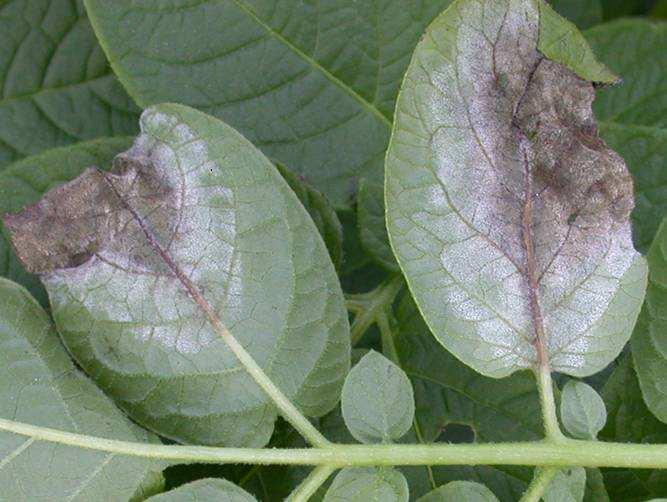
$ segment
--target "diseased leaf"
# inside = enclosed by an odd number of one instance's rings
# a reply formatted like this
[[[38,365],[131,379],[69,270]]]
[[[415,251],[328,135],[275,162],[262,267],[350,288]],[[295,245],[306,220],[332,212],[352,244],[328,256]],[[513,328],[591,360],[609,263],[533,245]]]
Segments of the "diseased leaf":
[[[645,405],[633,367],[630,355],[623,357],[605,385],[602,394],[608,413],[607,424],[599,435],[601,440],[621,442],[644,443],[667,443],[667,426],[656,419]],[[604,469],[603,473],[610,500],[641,501],[654,497],[667,497],[667,470]]]
[[[368,467],[366,468],[349,468],[341,470],[334,479],[324,498],[324,502],[407,502],[409,498],[408,486],[404,476],[397,470],[390,468],[378,468]]]
[[[477,502],[491,502],[498,501],[497,497],[485,486],[479,483],[467,481],[455,481],[449,483],[434,490],[418,499],[418,502],[452,502],[456,501]]]
[[[586,470],[581,467],[575,467],[562,470],[557,473],[544,494],[543,499],[544,502],[583,502],[586,483]]]
[[[411,384],[404,371],[382,355],[374,351],[370,351],[352,369],[346,378],[341,397],[342,413],[346,424],[355,439],[363,443],[390,443],[399,439],[406,434],[412,425],[414,414],[414,398]]]
[[[131,441],[149,441],[149,435],[130,422],[97,387],[74,367],[46,313],[24,288],[0,277],[0,417],[39,426],[112,439]],[[127,502],[156,465],[147,459],[123,456],[48,442],[0,431],[0,482],[3,500],[59,500],[84,501],[97,500]]]
[[[602,7],[599,0],[552,0],[550,3],[557,12],[571,21],[581,29],[585,29],[601,22],[603,17]]]
[[[451,0],[408,2],[401,0],[359,1],[337,0],[323,4],[293,0],[241,0],[192,3],[187,0],[114,0],[86,0],[86,6],[98,36],[119,78],[141,107],[171,100],[183,103],[205,111],[228,122],[267,154],[302,175],[329,198],[336,208],[351,208],[359,177],[381,178],[385,151],[388,142],[396,95],[411,54],[425,27]]]
[[[310,216],[322,237],[329,252],[331,259],[337,270],[340,269],[343,257],[343,233],[342,226],[335,211],[323,194],[309,185],[298,176],[281,164],[276,164],[278,170],[308,212]]]
[[[600,129],[601,135],[611,148],[618,152],[626,161],[634,180],[635,198],[635,207],[632,213],[633,229],[633,238],[636,248],[642,252],[647,251],[663,218],[667,215],[667,160],[667,129],[611,123],[603,123]]]
[[[264,445],[269,440],[277,412],[272,403],[246,372],[208,321],[214,314],[303,413],[314,416],[326,413],[336,404],[349,363],[349,328],[342,295],[331,261],[312,221],[272,164],[236,131],[214,118],[180,105],[159,105],[142,113],[141,133],[130,150],[116,157],[114,175],[90,168],[73,181],[49,193],[39,203],[5,219],[18,255],[29,270],[40,273],[50,297],[54,319],[70,352],[103,389],[138,422],[176,441],[228,445]]]
[[[151,502],[205,502],[209,501],[224,502],[256,502],[255,498],[243,489],[224,479],[208,478],[195,481],[181,486],[173,490],[146,499]]]
[[[393,248],[413,294],[436,338],[458,358],[486,376],[501,377],[548,360],[552,370],[583,377],[601,370],[616,357],[628,339],[641,305],[646,282],[646,261],[632,248],[629,214],[633,206],[632,181],[622,160],[598,138],[590,107],[595,88],[564,66],[542,57],[538,49],[539,18],[537,4],[530,0],[483,1],[459,0],[432,24],[417,48],[398,99],[395,126],[387,159],[386,192],[388,229]]]
[[[667,263],[667,218],[662,223],[648,254],[648,260],[650,273],[648,290],[645,303],[631,340],[632,352],[635,367],[644,400],[649,410],[662,422],[667,423]]]
[[[383,194],[383,184],[368,180],[362,180],[359,187],[357,206],[357,215],[361,242],[365,250],[383,267],[391,271],[398,271],[398,265],[389,244],[386,228]]]
[[[133,104],[112,73],[87,19],[81,0],[9,0],[0,3],[0,170],[13,161],[54,147],[99,137],[133,134],[137,131],[138,108]]]
[[[586,31],[586,38],[599,58],[624,80],[618,85],[601,90],[594,104],[594,111],[599,120],[662,127],[667,127],[667,58],[663,57],[667,49],[667,27],[665,23],[652,22],[644,19],[635,18],[620,20],[599,25]]]
[[[76,177],[88,166],[95,165],[104,168],[110,164],[114,156],[132,145],[131,138],[102,138],[69,146],[57,148],[17,161],[0,172],[0,215],[22,210],[25,206],[35,203],[49,190]],[[11,279],[26,287],[44,307],[48,303],[45,292],[37,277],[27,272],[17,259],[11,247],[9,235],[0,222],[0,275]]]
[[[570,380],[565,385],[562,392],[560,404],[560,415],[564,427],[571,436],[580,439],[594,440],[605,425],[607,417],[604,402],[597,392],[589,385],[581,381]]]

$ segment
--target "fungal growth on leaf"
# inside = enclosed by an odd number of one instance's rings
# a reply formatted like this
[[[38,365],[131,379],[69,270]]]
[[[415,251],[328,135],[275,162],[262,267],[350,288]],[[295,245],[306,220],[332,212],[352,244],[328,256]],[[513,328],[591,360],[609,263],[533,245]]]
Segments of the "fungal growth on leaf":
[[[541,364],[550,364],[554,370],[583,376],[601,369],[616,356],[629,337],[641,303],[646,279],[645,262],[632,246],[629,216],[633,206],[632,180],[622,159],[601,141],[591,108],[595,95],[594,84],[578,76],[581,67],[568,68],[540,52],[539,5],[531,0],[456,3],[435,21],[416,50],[399,98],[394,131],[387,160],[386,187],[387,219],[392,245],[422,313],[437,338],[453,353],[480,372],[498,377]],[[573,43],[562,50],[582,50]]]
[[[219,335],[220,329],[231,333],[276,384],[307,415],[320,416],[336,405],[350,362],[349,326],[340,284],[322,239],[308,214],[272,164],[236,131],[214,118],[182,105],[159,105],[143,112],[141,123],[142,132],[131,149],[117,156],[111,173],[90,167],[74,180],[56,188],[21,213],[3,218],[18,256],[29,271],[39,274],[48,292],[55,322],[69,351],[105,391],[139,423],[167,437],[184,442],[229,445],[262,446],[269,440],[277,414],[276,408]]]

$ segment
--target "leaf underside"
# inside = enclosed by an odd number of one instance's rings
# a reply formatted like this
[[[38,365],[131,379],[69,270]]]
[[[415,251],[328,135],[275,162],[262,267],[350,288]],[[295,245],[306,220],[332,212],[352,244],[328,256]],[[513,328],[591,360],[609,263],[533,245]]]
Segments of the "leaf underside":
[[[149,440],[149,435],[129,421],[97,387],[74,367],[46,313],[23,288],[5,279],[0,278],[0,417],[39,426],[112,439],[140,442]],[[0,431],[0,481],[3,500],[67,500],[76,501],[99,500],[125,502],[136,492],[151,469],[151,460],[118,455],[48,442]]]
[[[400,94],[386,168],[387,221],[392,246],[423,316],[440,342],[465,363],[488,376],[500,377],[547,362],[553,370],[580,376],[593,374],[615,358],[628,339],[642,302],[646,280],[645,260],[633,249],[629,216],[633,206],[632,182],[624,162],[600,140],[590,106],[595,94],[593,85],[568,68],[544,57],[538,50],[539,4],[531,0],[479,1],[459,0],[432,24],[416,50]],[[576,45],[563,59],[570,60]]]
[[[312,221],[272,164],[234,130],[214,118],[180,105],[162,105],[145,110],[141,120],[142,132],[131,149],[117,157],[113,174],[89,168],[80,177],[48,193],[39,203],[5,219],[18,256],[29,271],[39,273],[49,295],[54,319],[70,352],[89,375],[139,423],[177,441],[194,443],[262,446],[269,440],[277,410],[212,328],[201,304],[193,301],[195,291],[283,391],[308,415],[322,415],[336,404],[349,363],[349,328],[342,294],[325,247]]]

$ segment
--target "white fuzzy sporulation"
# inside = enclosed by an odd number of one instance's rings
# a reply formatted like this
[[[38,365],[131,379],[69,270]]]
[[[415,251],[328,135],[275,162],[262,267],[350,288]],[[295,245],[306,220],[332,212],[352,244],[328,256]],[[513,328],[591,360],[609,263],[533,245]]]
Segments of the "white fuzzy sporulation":
[[[429,325],[445,346],[470,365],[487,374],[499,377],[537,364],[537,344],[546,347],[553,369],[581,375],[595,371],[621,349],[630,332],[624,332],[640,306],[622,284],[625,280],[635,288],[641,287],[639,256],[632,247],[628,218],[632,205],[632,183],[622,159],[608,149],[597,136],[591,105],[594,87],[563,66],[543,58],[538,49],[539,15],[537,2],[527,0],[459,1],[433,24],[414,55],[397,108],[396,129],[387,160],[387,192],[388,226],[394,248]],[[616,316],[611,305],[622,297],[631,304],[605,339],[608,318]],[[424,250],[425,256],[417,255],[413,249]],[[638,274],[631,282],[628,274]]]

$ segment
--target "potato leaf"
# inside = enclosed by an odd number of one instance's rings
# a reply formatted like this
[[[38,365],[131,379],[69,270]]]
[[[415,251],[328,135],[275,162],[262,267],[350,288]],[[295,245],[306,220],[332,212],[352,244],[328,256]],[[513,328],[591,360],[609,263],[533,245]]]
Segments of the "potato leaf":
[[[35,203],[49,190],[76,177],[87,167],[93,165],[104,167],[110,165],[114,156],[132,145],[131,138],[102,138],[52,149],[20,160],[6,167],[0,174],[0,215],[22,210],[25,206]],[[11,248],[9,234],[0,222],[0,275],[11,279],[26,287],[45,307],[48,303],[45,291],[36,276],[25,271]]]
[[[400,439],[412,426],[414,415],[414,399],[412,387],[404,371],[382,355],[374,351],[370,351],[355,365],[346,378],[341,397],[342,413],[346,424],[355,439],[363,443],[389,443]]]
[[[544,495],[543,502],[582,502],[584,498],[586,483],[586,470],[580,466],[575,468],[570,468],[559,471],[551,482]]]
[[[0,3],[0,170],[13,161],[54,147],[99,137],[132,134],[136,133],[139,110],[122,88],[108,66],[105,56],[97,42],[80,0],[7,0]]]
[[[301,174],[328,197],[337,208],[351,208],[359,177],[381,177],[397,91],[414,47],[426,26],[452,0],[433,0],[407,3],[403,0],[385,0],[379,2],[337,0],[324,4],[296,0],[278,1],[238,0],[194,3],[188,0],[114,0],[86,0],[86,6],[96,32],[118,77],[141,107],[171,100],[187,104],[224,120],[241,132],[268,155]]]
[[[48,193],[39,203],[5,219],[18,255],[28,270],[40,274],[49,295],[54,319],[70,352],[103,389],[138,422],[170,438],[185,442],[232,445],[265,445],[271,434],[277,411],[267,396],[247,373],[209,322],[213,316],[242,344],[276,384],[307,415],[321,415],[335,406],[349,365],[349,327],[339,283],[325,247],[306,211],[271,163],[236,131],[214,118],[182,105],[159,105],[142,113],[141,133],[130,150],[116,157],[114,174],[90,168],[78,178]]]
[[[394,502],[407,502],[409,498],[408,486],[404,476],[397,470],[390,468],[349,468],[341,470],[335,477],[324,498],[324,502],[367,502],[371,501]]]
[[[418,499],[418,502],[451,502],[455,501],[478,502],[498,502],[497,497],[485,486],[479,483],[467,481],[454,481],[438,488]]]
[[[599,120],[648,126],[667,127],[667,59],[663,56],[667,50],[667,24],[638,18],[620,20],[599,25],[586,31],[586,38],[599,58],[624,80],[620,84],[609,88],[602,89],[594,105],[594,110]]]
[[[622,357],[603,388],[602,395],[608,414],[607,424],[598,436],[601,440],[631,443],[667,443],[667,425],[659,421],[646,407],[632,363],[632,356],[628,354]],[[612,500],[644,501],[649,498],[660,497],[667,497],[667,472],[662,470],[607,469],[603,473],[607,489]]]
[[[203,502],[207,501],[226,502],[256,502],[255,498],[243,489],[224,479],[210,478],[198,480],[181,486],[177,488],[164,493],[153,496],[147,499],[148,502],[194,502],[199,501]]]
[[[530,0],[477,1],[459,0],[433,23],[418,46],[401,89],[386,169],[387,222],[391,243],[417,303],[436,338],[457,357],[486,376],[500,377],[547,362],[553,370],[579,376],[594,374],[616,357],[628,339],[640,308],[646,283],[646,261],[633,249],[629,216],[633,206],[632,180],[623,161],[599,139],[590,106],[595,94],[593,85],[577,75],[599,71],[581,66],[589,57],[573,57],[582,48],[575,36],[571,46],[552,48],[552,54],[572,63],[575,71],[540,55],[539,46],[541,4]]]
[[[149,441],[149,435],[130,422],[94,384],[75,368],[46,313],[23,287],[0,277],[0,418],[82,434],[129,441]],[[150,460],[123,456],[48,442],[0,431],[0,481],[3,500],[66,500],[77,501],[100,500],[126,502],[138,489],[156,466]]]
[[[650,272],[646,301],[631,340],[632,352],[634,363],[644,400],[647,406],[655,416],[663,422],[667,424],[667,339],[666,335],[667,325],[667,218],[662,223],[648,254],[648,260]]]
[[[635,196],[635,207],[632,213],[633,229],[633,238],[636,248],[642,252],[646,252],[651,244],[662,220],[667,214],[667,159],[667,129],[612,123],[602,123],[600,129],[601,135],[611,148],[618,152],[626,161],[634,180]]]
[[[593,388],[583,381],[570,380],[565,385],[562,392],[560,406],[560,414],[564,428],[575,438],[593,440],[604,426],[607,418],[606,411],[603,400]]]
[[[323,194],[311,186],[293,172],[281,164],[275,164],[280,173],[308,212],[321,235],[329,252],[331,259],[337,270],[340,268],[343,258],[343,232],[341,223],[334,209]]]

